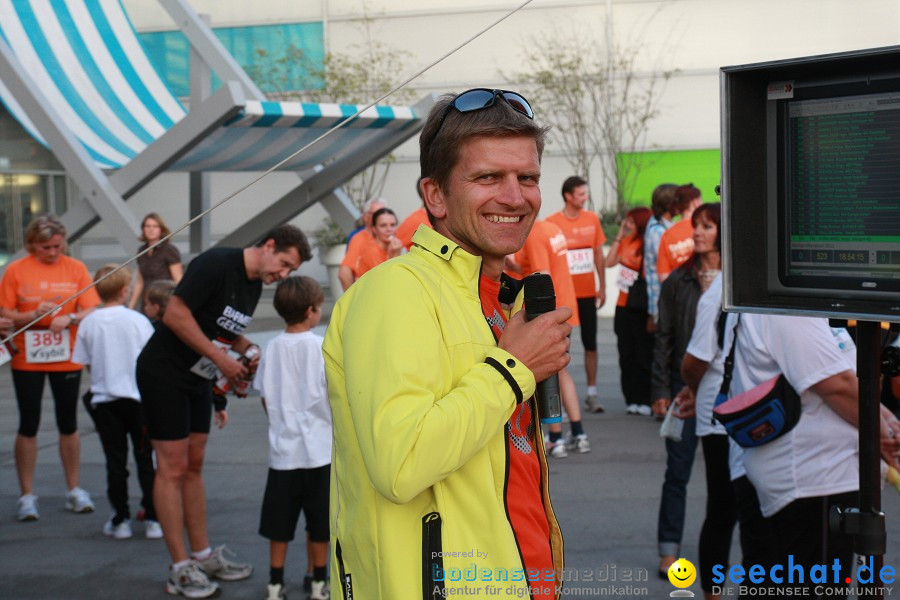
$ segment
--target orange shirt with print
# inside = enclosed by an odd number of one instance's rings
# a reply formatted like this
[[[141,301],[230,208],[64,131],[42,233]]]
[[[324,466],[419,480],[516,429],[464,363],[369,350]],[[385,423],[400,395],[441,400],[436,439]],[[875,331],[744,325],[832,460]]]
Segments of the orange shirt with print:
[[[51,266],[29,255],[8,264],[0,284],[0,307],[25,312],[35,311],[41,302],[48,301],[58,303],[92,284],[92,279],[85,265],[76,259],[63,255]],[[19,351],[12,359],[11,365],[13,369],[26,371],[59,372],[81,370],[82,365],[68,360],[58,362],[36,363],[28,362],[28,349],[58,340],[49,331],[49,326],[56,316],[74,313],[100,304],[100,299],[95,289],[91,288],[77,298],[64,304],[56,314],[46,316],[28,330],[15,336],[14,343]],[[70,356],[75,343],[77,326],[68,327]]]
[[[643,239],[636,236],[630,236],[620,241],[619,250],[619,254],[620,274],[617,283],[619,289],[619,293],[616,305],[618,307],[622,307],[626,306],[628,295],[627,289],[637,279],[640,274],[643,260]]]
[[[526,572],[550,573],[554,570],[550,539],[550,529],[543,503],[540,463],[534,441],[541,435],[529,401],[523,401],[516,408],[506,425],[506,434],[508,445],[509,466],[505,496],[507,512]],[[479,289],[483,313],[496,339],[499,340],[505,326],[504,311],[499,301],[500,282],[481,275]],[[555,596],[554,582],[534,581],[529,586],[538,592],[531,595],[532,600],[553,600]]]
[[[396,230],[395,235],[403,244],[408,251],[412,244],[412,238],[419,225],[424,225],[427,227],[432,228],[428,218],[427,212],[423,206],[412,213],[400,224]]]
[[[660,240],[657,262],[658,275],[662,278],[668,275],[685,262],[692,256],[694,247],[693,238],[693,226],[690,218],[683,218],[664,232]]]
[[[350,268],[356,278],[358,278],[358,267],[360,259],[367,251],[369,245],[376,245],[375,239],[369,231],[364,229],[360,231],[350,239],[343,259],[340,266],[346,266]]]
[[[596,294],[595,269],[595,257],[602,251],[602,247],[606,240],[598,216],[593,212],[581,210],[576,218],[571,218],[562,211],[550,215],[546,220],[556,224],[562,231],[566,238],[568,249],[568,263],[575,291],[576,298],[594,298]]]
[[[576,295],[571,275],[569,274],[568,249],[565,236],[558,226],[548,221],[537,221],[533,226],[522,249],[515,256],[515,261],[521,266],[521,277],[540,271],[549,273],[553,281],[557,303],[557,307],[566,306],[572,310],[572,316],[567,322],[574,327],[579,325]]]

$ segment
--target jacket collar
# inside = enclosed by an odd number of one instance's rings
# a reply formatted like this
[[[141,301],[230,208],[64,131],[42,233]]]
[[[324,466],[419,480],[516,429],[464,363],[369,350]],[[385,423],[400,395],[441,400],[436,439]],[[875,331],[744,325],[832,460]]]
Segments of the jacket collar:
[[[413,249],[418,248],[447,262],[451,267],[465,282],[477,282],[481,271],[482,261],[481,257],[470,254],[456,243],[432,229],[421,226],[415,233],[412,239]],[[477,286],[471,289],[477,290]]]

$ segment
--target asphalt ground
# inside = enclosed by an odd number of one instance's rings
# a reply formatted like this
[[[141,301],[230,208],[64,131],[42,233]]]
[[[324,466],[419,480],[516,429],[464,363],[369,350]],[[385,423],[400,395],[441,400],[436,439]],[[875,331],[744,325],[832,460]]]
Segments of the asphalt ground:
[[[551,495],[564,534],[567,577],[571,579],[562,597],[599,598],[664,598],[676,588],[657,577],[656,520],[665,463],[665,450],[654,418],[627,415],[620,389],[612,319],[599,319],[600,392],[607,412],[583,416],[593,451],[550,461]],[[111,511],[105,496],[105,462],[93,423],[79,406],[79,428],[82,435],[81,486],[90,491],[98,508],[93,514],[77,515],[64,511],[64,481],[56,447],[57,439],[49,391],[45,392],[36,479],[41,518],[38,522],[20,523],[15,520],[18,489],[12,450],[18,419],[8,366],[0,367],[0,599],[166,599],[164,585],[169,558],[162,540],[145,540],[141,523],[134,523],[134,538],[116,541],[100,532]],[[268,573],[268,542],[256,533],[267,468],[267,423],[258,398],[234,399],[229,404],[230,421],[225,429],[211,433],[204,470],[212,545],[226,544],[242,560],[253,564],[256,570],[249,580],[222,584],[222,599],[264,599]],[[682,554],[697,565],[697,543],[706,501],[702,454],[699,450],[688,492],[688,508]],[[900,567],[900,496],[890,487],[883,490],[889,542],[884,564]],[[286,571],[288,596],[294,600],[306,597],[299,589],[306,563],[302,529],[296,542],[290,546]],[[581,395],[584,391],[583,355],[575,333],[570,368]],[[260,342],[272,336],[279,323],[273,318],[254,321],[252,335]],[[141,497],[134,473],[128,485],[134,511]],[[740,555],[735,534],[731,562],[739,563]],[[689,588],[702,598],[698,581]]]

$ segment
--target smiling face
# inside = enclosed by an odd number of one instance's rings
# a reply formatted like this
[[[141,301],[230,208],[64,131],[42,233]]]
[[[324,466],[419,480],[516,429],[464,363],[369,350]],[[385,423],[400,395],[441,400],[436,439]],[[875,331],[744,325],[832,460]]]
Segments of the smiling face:
[[[265,284],[269,284],[280,281],[289,277],[291,272],[300,267],[301,261],[299,252],[296,248],[292,246],[281,252],[275,251],[275,242],[270,238],[262,247],[262,253],[259,271],[259,277]]]
[[[393,237],[397,227],[397,218],[389,213],[381,213],[374,224],[375,236],[378,242],[385,246],[389,243],[391,238]]]
[[[684,558],[680,558],[669,567],[667,574],[670,583],[677,588],[686,588],[693,584],[696,578],[696,570],[693,564]]]
[[[502,269],[504,257],[517,251],[522,247],[540,209],[541,197],[539,186],[540,162],[536,143],[532,138],[516,136],[512,137],[475,137],[464,142],[460,148],[460,159],[451,172],[446,191],[440,189],[431,178],[423,180],[426,204],[436,220],[436,230],[454,241],[467,251],[484,259],[487,268]]]
[[[64,240],[62,234],[55,234],[45,241],[32,242],[31,251],[34,257],[43,263],[50,265],[57,263],[63,252]]]
[[[706,214],[700,214],[693,232],[694,252],[699,255],[705,254],[719,250],[716,246],[716,241],[718,234],[718,227],[714,222],[708,219]]]

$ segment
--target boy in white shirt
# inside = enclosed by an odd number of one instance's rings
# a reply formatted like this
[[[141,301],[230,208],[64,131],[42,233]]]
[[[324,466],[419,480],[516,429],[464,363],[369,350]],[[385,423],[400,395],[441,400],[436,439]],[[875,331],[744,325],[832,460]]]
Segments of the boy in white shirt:
[[[112,275],[96,284],[96,289],[103,303],[83,320],[78,330],[72,359],[87,366],[91,374],[91,386],[84,398],[87,411],[93,420],[106,456],[107,478],[107,495],[114,512],[103,528],[103,533],[119,540],[132,537],[127,486],[128,438],[131,437],[136,468],[143,496],[142,500],[146,538],[157,539],[162,537],[162,529],[157,521],[153,501],[153,484],[155,472],[152,460],[152,452],[135,377],[136,359],[153,332],[153,327],[144,315],[126,307],[130,295],[131,272],[126,268],[115,271],[118,265],[109,264],[99,268],[94,277],[94,282],[114,271]]]
[[[270,540],[270,582],[268,586],[268,600],[284,599],[284,568],[288,542],[293,540],[301,508],[305,512],[308,538],[307,550],[313,570],[309,599],[323,600],[328,598],[327,575],[329,528],[328,513],[332,431],[331,413],[327,395],[322,347],[323,338],[311,331],[321,320],[324,294],[317,282],[309,277],[294,276],[280,282],[274,295],[274,307],[287,324],[285,331],[269,342],[262,356],[253,385],[260,391],[269,422],[270,459],[268,477],[261,513],[259,533]]]

